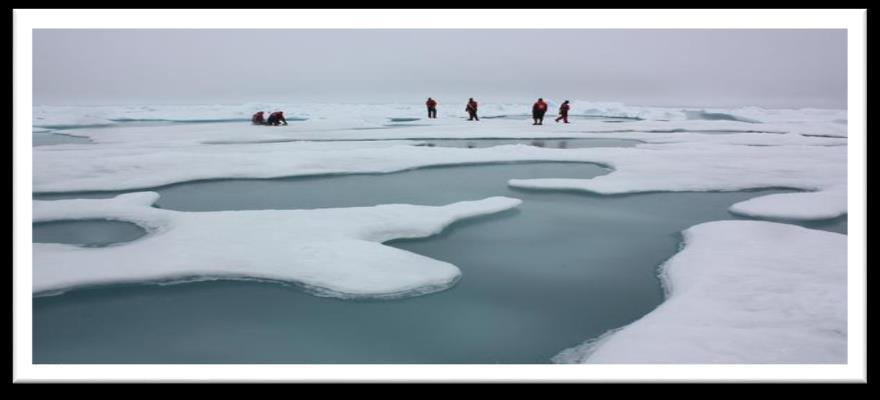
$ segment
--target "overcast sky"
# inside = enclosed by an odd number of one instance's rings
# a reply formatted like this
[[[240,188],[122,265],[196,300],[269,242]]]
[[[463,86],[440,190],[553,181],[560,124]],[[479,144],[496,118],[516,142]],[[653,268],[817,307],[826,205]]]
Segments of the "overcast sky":
[[[256,101],[330,101],[399,102],[422,101],[428,96],[461,103],[471,96],[479,99],[508,98],[529,102],[538,97],[624,102],[637,105],[728,107],[738,106],[846,108],[846,30],[44,30],[33,33],[33,78],[34,104],[226,103]]]

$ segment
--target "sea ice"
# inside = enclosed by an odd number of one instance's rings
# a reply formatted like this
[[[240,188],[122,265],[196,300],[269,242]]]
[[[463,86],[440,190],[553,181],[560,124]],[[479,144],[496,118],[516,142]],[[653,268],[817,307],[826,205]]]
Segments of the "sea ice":
[[[84,199],[49,201],[34,201],[34,222],[79,219],[104,219],[126,221],[140,225],[148,231],[148,235],[135,241],[101,248],[89,248],[58,244],[33,243],[33,289],[35,293],[56,291],[78,286],[137,281],[168,281],[197,278],[253,278],[300,283],[319,295],[339,297],[386,297],[422,294],[445,289],[454,284],[461,274],[454,265],[380,244],[391,239],[424,237],[438,233],[449,224],[462,219],[504,211],[520,204],[520,200],[506,197],[494,197],[476,201],[465,201],[439,207],[392,204],[369,207],[305,210],[279,210],[200,212],[179,212],[150,207],[159,198],[156,192],[139,192],[121,195],[110,199]]]
[[[685,247],[661,267],[661,276],[667,295],[665,302],[639,320],[585,344],[562,352],[553,359],[558,363],[787,363],[817,364],[822,363],[847,363],[847,236],[840,234],[808,229],[792,225],[757,221],[717,221],[697,225],[684,231]]]
[[[846,180],[846,147],[844,138],[741,132],[710,134],[691,132],[587,132],[561,124],[535,128],[520,121],[486,120],[477,124],[456,120],[439,121],[436,126],[418,126],[396,129],[358,131],[334,121],[310,121],[279,128],[232,124],[198,124],[166,126],[67,130],[63,132],[90,137],[94,144],[34,147],[34,192],[142,189],[191,180],[230,178],[265,178],[344,173],[385,173],[429,166],[499,162],[536,161],[565,161],[598,163],[614,169],[610,174],[592,179],[513,179],[510,184],[518,188],[588,191],[605,194],[656,191],[722,191],[772,187],[784,187],[819,193],[830,192]],[[415,146],[399,139],[456,138],[566,137],[634,139],[645,143],[628,148],[542,149],[530,146],[507,145],[481,149],[459,149]],[[810,193],[790,199],[808,199],[814,212],[806,218],[842,215],[847,210],[829,196]],[[766,125],[733,121],[682,121],[636,121],[629,124],[671,124],[701,129],[718,128],[720,123],[744,126]],[[734,210],[771,218],[793,214],[782,209],[783,204],[773,201]],[[325,140],[320,142],[297,141],[306,139]]]

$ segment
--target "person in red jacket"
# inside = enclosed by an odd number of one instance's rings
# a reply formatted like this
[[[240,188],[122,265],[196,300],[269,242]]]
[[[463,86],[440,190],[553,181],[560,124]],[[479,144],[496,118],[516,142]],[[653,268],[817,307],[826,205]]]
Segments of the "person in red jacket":
[[[477,108],[478,104],[477,103],[473,98],[470,98],[465,110],[469,113],[469,121],[474,120],[479,121],[479,119],[477,115]]]
[[[277,126],[283,123],[283,125],[289,125],[283,115],[283,111],[277,111],[270,114],[266,124],[273,126]]]
[[[256,113],[252,116],[252,123],[255,125],[264,125],[265,123],[264,117],[264,113],[265,112],[261,111]]]
[[[558,122],[563,119],[564,123],[569,123],[567,119],[569,108],[570,110],[569,101],[567,100],[562,103],[562,104],[559,109],[559,117],[554,121]]]
[[[544,116],[547,110],[547,104],[540,97],[537,102],[533,106],[532,112],[534,121],[533,125],[542,125]]]
[[[426,102],[427,109],[428,113],[428,119],[432,118],[436,119],[436,108],[437,102],[431,98],[429,97]]]

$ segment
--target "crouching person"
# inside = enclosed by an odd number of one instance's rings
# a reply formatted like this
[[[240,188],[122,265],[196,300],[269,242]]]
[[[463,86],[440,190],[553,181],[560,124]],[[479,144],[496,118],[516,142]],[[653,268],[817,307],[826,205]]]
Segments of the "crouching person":
[[[279,111],[271,113],[267,121],[267,125],[276,126],[283,124],[284,125],[289,125],[284,117],[283,112]]]
[[[256,113],[252,116],[252,124],[257,125],[265,125],[266,123],[265,119],[264,118],[264,113],[265,112],[261,111]]]

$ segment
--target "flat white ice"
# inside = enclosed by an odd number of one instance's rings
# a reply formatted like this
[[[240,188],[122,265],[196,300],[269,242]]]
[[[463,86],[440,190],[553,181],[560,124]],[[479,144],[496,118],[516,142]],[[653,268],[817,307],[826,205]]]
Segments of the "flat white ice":
[[[425,237],[438,233],[451,223],[466,218],[495,213],[516,207],[521,200],[504,197],[494,197],[476,201],[465,201],[439,207],[398,204],[338,209],[199,212],[180,212],[150,207],[160,196],[154,192],[137,192],[106,199],[84,199],[49,201],[34,201],[34,222],[85,219],[102,219],[126,221],[140,225],[148,231],[148,235],[135,241],[101,248],[89,248],[59,244],[33,243],[33,289],[35,293],[50,292],[78,286],[137,281],[170,281],[197,278],[252,278],[300,283],[320,295],[339,297],[385,297],[423,294],[445,289],[454,284],[461,274],[457,266],[381,244],[392,239]]]
[[[810,193],[787,193],[763,196],[738,203],[730,207],[731,212],[745,216],[762,217],[771,217],[780,219],[799,220],[817,220],[834,218],[845,214],[847,209],[847,189],[845,184],[830,187],[818,192]]]
[[[724,191],[783,186],[810,192],[752,200],[735,206],[730,211],[756,217],[798,219],[829,219],[846,213],[846,110],[774,110],[751,107],[735,109],[695,109],[644,107],[573,100],[572,124],[553,123],[551,113],[542,127],[529,124],[529,104],[485,101],[481,105],[482,121],[472,123],[463,119],[463,105],[440,98],[440,119],[427,120],[420,101],[406,104],[260,104],[176,106],[80,107],[35,106],[34,126],[110,125],[115,127],[60,130],[54,132],[91,138],[92,143],[34,147],[34,192],[142,189],[191,180],[227,178],[263,178],[340,173],[383,173],[428,166],[494,162],[539,161],[598,162],[614,170],[609,174],[591,179],[512,179],[511,187],[547,190],[578,190],[607,194],[653,191]],[[411,146],[420,140],[433,138],[611,138],[640,140],[643,144],[630,148],[545,149],[528,146],[503,146],[479,149],[458,149]],[[306,119],[278,127],[252,126],[246,121],[253,111],[283,109],[290,117]],[[132,127],[118,121],[195,121],[230,120],[235,122]],[[624,122],[609,123],[609,117],[630,118]],[[559,99],[549,99],[551,111],[555,111]]]
[[[128,121],[202,121],[235,119],[246,120],[256,111],[284,111],[286,116],[313,121],[339,121],[358,124],[390,122],[391,118],[424,118],[426,113],[423,105],[424,99],[407,99],[406,103],[392,104],[266,103],[187,105],[80,106],[34,106],[33,125],[37,127],[91,125],[112,125]],[[574,116],[583,116],[678,122],[705,119],[711,122],[744,121],[763,123],[822,123],[847,120],[846,110],[801,109],[797,110],[769,109],[755,107],[731,108],[689,108],[637,106],[614,102],[595,102],[573,98],[570,114]],[[480,103],[480,115],[487,118],[528,117],[532,102],[477,98]],[[438,110],[438,120],[462,117],[466,99],[434,99],[439,101]],[[545,98],[553,114],[563,99]]]
[[[693,226],[684,232],[685,248],[661,266],[661,277],[667,292],[667,300],[653,311],[630,325],[557,355],[553,361],[560,363],[788,363],[810,364],[847,362],[847,286],[847,244],[846,235],[802,228],[797,226],[759,221],[716,221]]]

